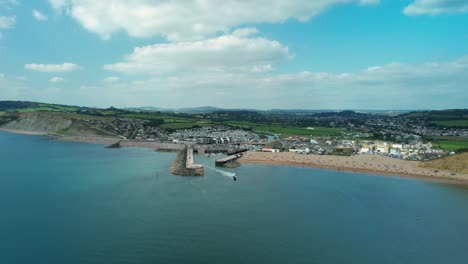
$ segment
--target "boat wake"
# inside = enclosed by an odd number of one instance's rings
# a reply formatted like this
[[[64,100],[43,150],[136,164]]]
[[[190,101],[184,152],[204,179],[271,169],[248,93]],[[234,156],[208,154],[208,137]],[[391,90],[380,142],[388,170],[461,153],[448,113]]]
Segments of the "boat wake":
[[[227,177],[233,178],[232,177],[236,176],[236,173],[233,173],[221,170],[211,167],[206,167],[208,168],[217,172],[217,173]]]

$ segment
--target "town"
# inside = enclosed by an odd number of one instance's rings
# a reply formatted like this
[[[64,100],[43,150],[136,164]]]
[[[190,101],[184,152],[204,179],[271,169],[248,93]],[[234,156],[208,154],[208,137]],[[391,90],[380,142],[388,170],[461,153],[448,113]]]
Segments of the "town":
[[[428,127],[422,122],[414,123],[406,119],[372,119],[359,126],[353,124],[353,120],[347,123],[346,131],[336,136],[325,136],[321,137],[298,135],[283,137],[279,134],[272,133],[268,136],[264,136],[265,132],[258,132],[229,127],[224,125],[175,130],[174,132],[169,132],[153,124],[148,120],[133,118],[118,118],[111,120],[103,120],[83,119],[90,124],[104,130],[123,136],[128,139],[139,141],[194,145],[201,146],[205,149],[212,150],[244,149],[252,151],[275,152],[292,152],[300,154],[333,155],[347,156],[352,155],[378,155],[407,160],[429,160],[455,154],[455,151],[447,151],[422,139],[428,136],[440,136],[463,137],[468,135],[468,129],[454,128],[440,128]],[[379,135],[374,139],[365,139],[372,135]]]
[[[430,160],[468,151],[468,110],[464,109],[429,111],[386,112],[382,111],[319,111],[297,110],[271,110],[267,111],[247,110],[229,110],[217,109],[207,111],[203,108],[182,113],[173,111],[160,112],[143,109],[118,109],[113,107],[104,109],[26,102],[2,101],[0,105],[0,125],[9,129],[39,131],[46,123],[58,129],[45,132],[59,136],[80,136],[113,137],[138,146],[152,144],[155,149],[180,150],[182,145],[193,145],[195,150],[204,153],[222,152],[233,153],[247,150],[257,152],[291,152],[304,155],[308,154],[345,156],[358,155],[377,155],[406,160]],[[57,127],[58,119],[64,127]]]

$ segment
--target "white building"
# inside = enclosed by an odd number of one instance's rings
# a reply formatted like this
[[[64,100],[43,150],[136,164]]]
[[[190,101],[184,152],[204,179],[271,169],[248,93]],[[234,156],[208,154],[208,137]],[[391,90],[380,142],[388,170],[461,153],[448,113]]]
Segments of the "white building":
[[[291,152],[299,154],[308,154],[310,153],[310,149],[308,148],[304,149],[289,149],[289,152]]]
[[[268,148],[264,148],[263,147],[262,152],[268,152],[277,153],[281,151],[278,149]]]
[[[360,150],[360,153],[365,154],[370,152],[370,148],[366,147],[362,147]]]

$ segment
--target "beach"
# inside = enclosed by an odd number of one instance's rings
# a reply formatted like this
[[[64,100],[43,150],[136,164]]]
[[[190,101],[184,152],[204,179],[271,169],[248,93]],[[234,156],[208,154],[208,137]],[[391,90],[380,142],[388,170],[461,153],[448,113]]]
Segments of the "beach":
[[[275,153],[261,152],[247,152],[238,160],[240,163],[249,164],[260,164],[285,165],[338,170],[384,175],[417,178],[440,182],[468,185],[468,174],[436,169],[420,167],[421,161],[415,161],[401,160],[383,156],[373,155],[336,156],[326,155],[305,155],[286,152]]]
[[[295,166],[326,169],[344,171],[358,172],[374,174],[414,178],[447,183],[468,185],[468,174],[459,172],[430,168],[425,168],[420,166],[422,162],[416,161],[401,160],[383,156],[373,155],[334,156],[330,155],[305,155],[288,152],[273,153],[267,152],[247,152],[237,161],[242,164],[262,164]],[[166,151],[176,151],[181,149],[184,145],[176,144],[143,141],[141,140],[124,140],[117,138],[108,138],[88,136],[66,136],[41,132],[26,131],[1,128],[0,131],[21,134],[47,136],[52,139],[57,140],[106,145],[107,146],[119,142],[121,147],[135,147]]]

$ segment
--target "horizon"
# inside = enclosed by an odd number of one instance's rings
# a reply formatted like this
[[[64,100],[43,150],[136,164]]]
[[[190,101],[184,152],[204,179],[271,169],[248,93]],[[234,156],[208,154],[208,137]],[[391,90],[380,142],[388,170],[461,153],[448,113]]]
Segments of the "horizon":
[[[276,0],[269,3],[267,14],[256,12],[265,9],[264,2],[256,0],[243,3],[228,1],[221,5],[215,1],[174,1],[168,2],[141,0],[128,2],[123,0],[91,1],[53,0],[30,3],[19,0],[2,0],[0,6],[0,100],[27,101],[106,108],[112,106],[119,108],[156,107],[176,109],[209,106],[226,109],[287,110],[354,110],[381,111],[467,109],[468,57],[468,1],[423,0],[392,1],[388,0],[325,0],[317,2]]]
[[[159,109],[164,110],[171,110],[173,111],[178,110],[191,109],[212,108],[222,110],[238,110],[267,111],[324,111],[322,112],[328,111],[332,112],[351,111],[359,112],[360,111],[382,111],[408,112],[438,111],[457,110],[464,110],[467,108],[455,108],[433,109],[345,109],[304,109],[282,108],[271,109],[251,108],[226,108],[207,105],[199,106],[186,106],[178,108],[174,107],[170,108],[154,106],[148,106],[122,107],[117,107],[112,105],[104,107],[86,105],[70,104],[66,104],[46,102],[39,102],[23,100],[0,100],[0,102],[15,102],[36,103],[41,104],[62,105],[86,108],[104,109],[113,108],[124,110],[137,110],[147,108]]]

